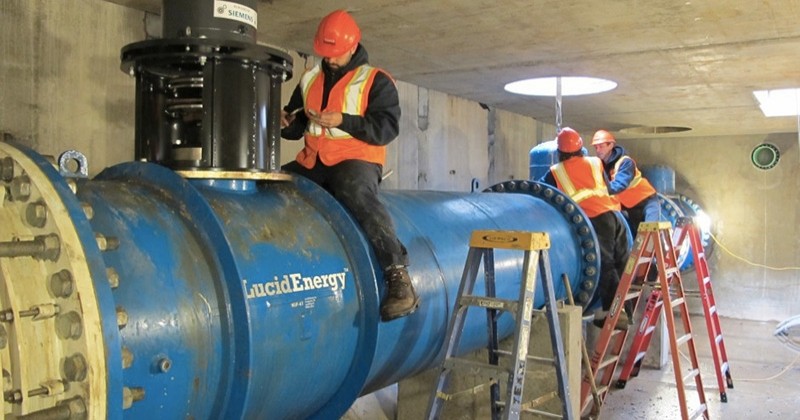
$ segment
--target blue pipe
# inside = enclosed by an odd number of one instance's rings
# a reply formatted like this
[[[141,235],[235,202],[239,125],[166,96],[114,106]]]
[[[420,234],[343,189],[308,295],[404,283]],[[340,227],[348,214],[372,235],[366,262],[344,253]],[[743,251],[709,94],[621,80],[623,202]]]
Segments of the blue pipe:
[[[358,396],[435,366],[442,356],[441,350],[473,229],[545,231],[551,238],[550,258],[557,298],[566,297],[560,275],[567,274],[577,301],[587,305],[595,290],[598,270],[596,237],[580,207],[556,190],[538,183],[511,180],[476,194],[428,191],[385,191],[381,193],[411,258],[410,272],[422,300],[420,308],[412,315],[387,323],[379,322],[378,308],[384,285],[375,257],[358,225],[337,201],[316,185],[298,176],[285,183],[230,180],[187,180],[159,165],[134,162],[107,168],[94,179],[81,181],[73,195],[63,178],[39,154],[19,146],[59,191],[58,198],[70,211],[68,216],[85,244],[83,258],[90,262],[107,359],[108,418],[140,418],[157,414],[159,418],[339,418]],[[497,250],[495,254],[498,297],[516,298],[522,271],[522,252]],[[485,346],[485,314],[470,311],[459,351],[465,353]],[[102,253],[93,242],[96,234],[118,239],[119,247]],[[121,406],[120,389],[144,390],[128,409]],[[499,319],[500,334],[510,335],[514,322],[508,313]],[[120,274],[118,288],[110,285],[109,268]],[[94,217],[87,219],[80,203],[89,203]],[[539,286],[534,303],[540,308],[545,302]],[[127,323],[117,328],[120,310],[126,314]]]

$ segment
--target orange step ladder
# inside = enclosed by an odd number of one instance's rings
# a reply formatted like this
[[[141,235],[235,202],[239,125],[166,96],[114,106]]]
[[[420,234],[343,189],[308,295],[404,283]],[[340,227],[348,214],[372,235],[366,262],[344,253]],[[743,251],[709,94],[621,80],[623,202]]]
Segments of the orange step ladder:
[[[590,367],[591,371],[600,382],[596,385],[602,400],[607,395],[614,371],[619,361],[628,331],[615,329],[620,313],[626,305],[634,312],[642,292],[641,286],[652,268],[652,262],[656,263],[660,290],[654,290],[648,300],[646,311],[658,312],[663,306],[666,320],[681,415],[683,419],[702,417],[708,420],[708,407],[706,402],[689,314],[677,260],[676,249],[673,245],[670,222],[646,222],[641,224],[630,256],[602,330],[596,344]],[[695,383],[698,397],[698,407],[690,414],[688,410],[686,383],[693,379]],[[581,391],[581,413],[592,403],[592,399],[587,398],[592,384],[588,382],[588,374],[583,381]],[[687,346],[692,368],[684,375],[678,349],[682,344]],[[679,338],[673,308],[679,308],[683,334]],[[655,318],[642,321],[648,328],[655,324]],[[649,340],[649,336],[642,335],[641,341]],[[610,347],[610,357],[605,357]]]
[[[709,341],[717,379],[721,402],[727,402],[727,389],[734,387],[727,356],[716,304],[713,292],[707,260],[700,236],[699,229],[691,218],[682,217],[677,220],[674,234],[676,249],[681,250],[688,238],[695,264],[695,270],[699,288],[698,292],[702,303]],[[651,294],[639,327],[628,356],[619,376],[617,383],[617,388],[623,388],[630,376],[637,376],[640,368],[641,362],[648,348],[652,333],[655,328],[655,324],[660,314],[661,304],[660,299],[662,290],[658,289]]]

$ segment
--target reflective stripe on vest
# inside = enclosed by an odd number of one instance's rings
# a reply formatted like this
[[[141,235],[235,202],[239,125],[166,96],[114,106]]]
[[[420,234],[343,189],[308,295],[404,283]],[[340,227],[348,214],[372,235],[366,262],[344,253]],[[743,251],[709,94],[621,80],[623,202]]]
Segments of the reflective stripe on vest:
[[[644,178],[633,160],[628,156],[622,156],[615,164],[611,171],[611,179],[614,179],[622,163],[626,159],[630,159],[634,164],[634,176],[628,187],[624,190],[615,195],[622,205],[628,208],[634,207],[646,198],[656,193],[655,189],[646,178]]]
[[[366,109],[366,100],[369,90],[367,84],[371,85],[373,73],[379,70],[368,65],[362,65],[347,73],[337,84],[346,83],[343,96],[343,101],[340,112],[344,114],[363,115]],[[320,99],[320,108],[323,85],[322,79],[317,80],[322,73],[320,66],[316,66],[303,75],[300,81],[304,104],[307,104],[313,87],[319,89]],[[310,121],[305,131],[314,136],[324,135],[330,139],[336,139],[353,138],[349,134],[337,128],[326,129]],[[328,108],[332,105],[329,97]],[[319,86],[314,85],[319,82]]]
[[[559,188],[580,205],[588,217],[594,217],[610,210],[620,210],[619,205],[608,193],[603,176],[603,165],[600,159],[593,157],[585,157],[578,159],[572,158],[552,166],[551,171]]]
[[[319,64],[301,76],[300,87],[306,110],[320,110],[324,112],[340,112],[344,114],[364,116],[368,106],[369,93],[376,75],[380,70],[368,65],[362,65],[348,72],[331,88],[326,106],[322,110],[322,104],[324,89],[324,75]],[[298,163],[307,168],[312,169],[318,159],[329,166],[351,159],[355,159],[385,165],[386,147],[366,143],[337,128],[325,128],[309,120],[304,136],[306,145],[298,154],[296,159]]]

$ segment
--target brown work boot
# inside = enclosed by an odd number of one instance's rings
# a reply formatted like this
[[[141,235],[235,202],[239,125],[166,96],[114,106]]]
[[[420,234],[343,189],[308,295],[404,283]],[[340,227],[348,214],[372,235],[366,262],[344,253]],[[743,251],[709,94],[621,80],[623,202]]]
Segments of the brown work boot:
[[[384,322],[388,321],[408,315],[414,312],[417,308],[419,304],[419,298],[414,289],[406,267],[400,266],[392,266],[384,272],[384,278],[388,286],[387,296],[383,301],[381,305],[381,317]]]

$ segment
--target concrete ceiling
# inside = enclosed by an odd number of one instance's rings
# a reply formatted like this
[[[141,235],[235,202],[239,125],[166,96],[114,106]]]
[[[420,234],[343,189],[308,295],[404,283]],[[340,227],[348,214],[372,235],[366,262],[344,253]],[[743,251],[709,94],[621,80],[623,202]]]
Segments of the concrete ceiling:
[[[546,76],[590,76],[610,79],[618,83],[616,90],[596,95],[563,97],[562,104],[563,123],[587,134],[600,127],[617,132],[619,137],[654,137],[667,130],[652,127],[687,127],[691,130],[668,136],[717,136],[798,131],[796,117],[764,118],[752,93],[753,89],[800,87],[800,0],[603,0],[389,0],[335,1],[305,0],[259,0],[259,42],[312,54],[312,39],[320,18],[336,8],[349,9],[363,30],[362,44],[368,49],[372,64],[387,69],[396,79],[556,124],[555,99],[515,95],[502,90],[505,83],[523,78]],[[161,0],[109,0],[116,3],[159,13]]]

